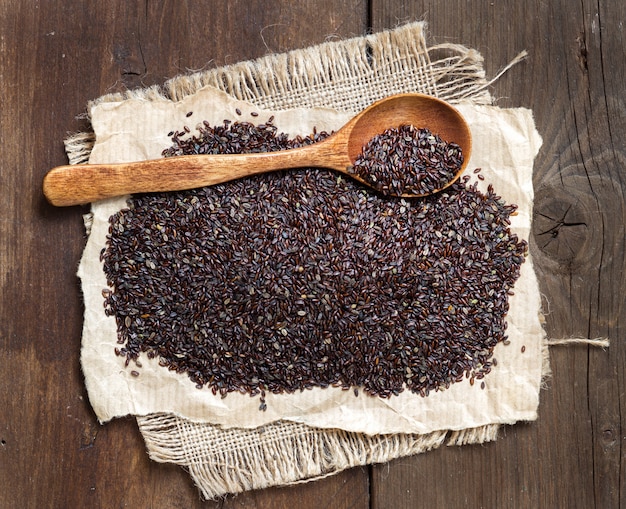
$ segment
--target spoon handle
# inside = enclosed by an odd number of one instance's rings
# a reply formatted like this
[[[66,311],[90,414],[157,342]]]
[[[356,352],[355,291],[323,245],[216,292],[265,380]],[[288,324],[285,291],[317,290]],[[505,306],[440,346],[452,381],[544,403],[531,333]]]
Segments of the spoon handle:
[[[43,192],[50,203],[57,206],[77,205],[112,197],[135,193],[173,191],[189,189],[222,183],[255,174],[282,169],[326,165],[321,163],[328,160],[328,155],[320,154],[319,148],[325,153],[329,147],[320,147],[314,145],[285,151],[247,154],[207,155],[189,155],[127,163],[92,165],[70,165],[55,167],[44,177]]]

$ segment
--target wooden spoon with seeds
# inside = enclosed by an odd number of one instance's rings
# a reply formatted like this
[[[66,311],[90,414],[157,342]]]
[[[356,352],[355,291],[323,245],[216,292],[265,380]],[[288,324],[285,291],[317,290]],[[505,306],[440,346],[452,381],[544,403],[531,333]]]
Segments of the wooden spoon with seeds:
[[[471,134],[467,123],[457,110],[444,101],[423,94],[400,94],[385,98],[373,104],[354,117],[338,131],[322,141],[303,147],[283,151],[247,154],[205,155],[189,155],[118,164],[78,165],[67,165],[54,168],[44,177],[43,192],[50,203],[57,206],[66,206],[83,204],[107,198],[136,193],[177,191],[218,184],[255,174],[278,170],[308,167],[321,167],[336,170],[369,186],[366,181],[351,172],[354,163],[366,144],[374,137],[388,129],[408,125],[418,128],[426,128],[448,142],[457,144],[462,151],[463,161],[454,177],[447,184],[424,194],[432,194],[449,186],[460,176],[470,158],[471,146]],[[401,195],[410,197],[421,196],[415,194]]]

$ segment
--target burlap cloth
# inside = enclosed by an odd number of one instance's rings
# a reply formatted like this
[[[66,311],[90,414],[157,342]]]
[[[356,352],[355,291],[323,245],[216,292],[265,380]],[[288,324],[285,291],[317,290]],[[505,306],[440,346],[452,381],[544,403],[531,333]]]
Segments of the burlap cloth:
[[[259,413],[257,399],[235,393],[223,399],[198,389],[186,378],[143,358],[141,377],[133,377],[114,351],[117,339],[114,318],[103,315],[102,290],[106,285],[99,254],[105,243],[109,216],[124,206],[125,198],[94,203],[86,222],[91,232],[79,269],[85,301],[82,364],[91,404],[101,422],[123,415],[135,415],[152,459],[186,467],[206,499],[258,488],[319,478],[358,465],[383,462],[448,444],[479,443],[495,439],[499,426],[536,418],[541,384],[548,371],[545,337],[540,322],[540,296],[530,256],[523,265],[507,317],[510,346],[497,345],[498,366],[487,377],[487,391],[463,382],[424,398],[406,391],[394,398],[352,397],[350,391],[319,389],[291,395],[267,395],[268,411]],[[506,201],[520,206],[511,226],[521,239],[529,239],[532,202],[532,163],[541,143],[530,112],[524,109],[501,109],[493,106],[479,53],[459,46],[426,47],[422,23],[413,23],[383,33],[314,47],[170,80],[165,86],[102,97],[88,105],[93,131],[74,136],[66,142],[70,162],[114,162],[156,158],[169,145],[168,132],[190,123],[185,114],[217,124],[226,118],[261,121],[273,114],[279,130],[295,134],[308,134],[313,126],[327,130],[339,128],[352,113],[385,96],[402,92],[423,92],[455,103],[471,124],[475,147],[469,167],[482,167],[486,179]],[[234,117],[235,110],[260,112],[259,118]]]

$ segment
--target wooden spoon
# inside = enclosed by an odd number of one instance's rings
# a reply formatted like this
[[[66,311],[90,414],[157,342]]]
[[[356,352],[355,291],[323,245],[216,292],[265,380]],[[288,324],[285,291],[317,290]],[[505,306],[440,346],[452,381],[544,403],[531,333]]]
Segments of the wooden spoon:
[[[363,183],[369,185],[348,171],[364,146],[374,137],[387,129],[407,124],[419,128],[426,128],[446,141],[458,144],[461,148],[464,158],[463,164],[454,178],[438,191],[452,184],[466,167],[471,151],[471,135],[468,125],[458,111],[444,101],[423,94],[399,94],[378,101],[354,117],[338,131],[321,142],[295,149],[275,152],[247,154],[207,155],[189,155],[127,163],[88,165],[67,165],[54,168],[44,177],[43,192],[50,203],[57,206],[77,205],[112,197],[135,193],[175,191],[213,185],[260,173],[284,169],[311,167],[323,167],[347,174]]]

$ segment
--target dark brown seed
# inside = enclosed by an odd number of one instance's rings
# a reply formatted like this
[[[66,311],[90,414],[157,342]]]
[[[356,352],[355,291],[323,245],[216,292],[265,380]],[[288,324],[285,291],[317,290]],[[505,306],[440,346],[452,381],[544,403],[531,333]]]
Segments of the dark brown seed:
[[[509,219],[516,207],[504,203],[490,185],[485,193],[464,179],[436,195],[408,200],[382,196],[353,181],[324,170],[306,169],[296,172],[279,172],[189,191],[131,196],[127,207],[110,218],[110,229],[102,264],[110,287],[103,295],[106,314],[117,318],[119,348],[114,353],[137,363],[141,354],[159,359],[159,366],[187,375],[193,384],[222,397],[233,391],[260,395],[260,410],[266,410],[265,393],[289,393],[314,387],[339,387],[388,399],[407,389],[423,397],[465,378],[482,380],[497,363],[492,358],[494,346],[506,341],[506,317],[509,295],[526,255],[528,245],[509,230]],[[315,131],[311,136],[290,139],[269,122],[261,125],[226,121],[221,125],[200,124],[196,133],[173,132],[172,145],[162,153],[167,157],[187,154],[265,152],[300,147],[326,138],[328,133]]]
[[[349,171],[362,179],[384,195],[399,196],[403,195],[418,196],[431,194],[444,188],[454,179],[460,170],[463,160],[461,148],[453,142],[446,142],[426,128],[416,128],[411,125],[403,125],[398,128],[388,129],[372,138],[362,149]]]
[[[190,117],[193,113],[194,112],[190,111],[186,114],[186,117]]]

